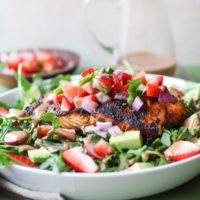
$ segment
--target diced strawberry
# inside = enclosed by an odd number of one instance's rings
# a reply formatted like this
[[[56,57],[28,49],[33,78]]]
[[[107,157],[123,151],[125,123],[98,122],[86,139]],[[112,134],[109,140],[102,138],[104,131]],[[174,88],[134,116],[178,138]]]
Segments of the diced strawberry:
[[[62,97],[61,107],[61,111],[66,111],[67,112],[71,110],[72,110],[73,106],[74,107],[73,103],[71,103],[68,99],[64,97],[63,99]]]
[[[172,161],[177,161],[185,159],[191,157],[195,155],[200,154],[200,147],[193,143],[188,141],[178,141],[174,143],[173,143],[164,153],[167,159],[174,160]]]
[[[80,147],[75,147],[73,148],[68,150],[63,153],[63,158],[66,164],[71,167],[71,168],[77,172],[91,173],[95,173],[95,172],[99,171],[99,168],[91,157],[87,155],[82,152],[82,148]]]
[[[113,83],[113,89],[115,92],[119,92],[121,90],[122,84],[120,80],[117,75],[113,73],[112,75]]]
[[[149,83],[148,82],[146,86],[147,88],[146,93],[148,97],[158,97],[160,93],[160,89],[159,86]]]
[[[63,94],[59,94],[61,95],[55,96],[54,101],[55,104],[59,104],[63,101],[61,100],[66,96]]]
[[[94,90],[92,86],[92,81],[90,81],[88,82],[83,85],[82,86],[81,88],[87,92],[89,94],[93,94],[94,92]]]
[[[25,51],[20,53],[22,68],[22,72],[25,73],[33,73],[37,71],[38,65],[35,55],[33,54],[34,53],[29,51]]]
[[[68,83],[68,85],[67,83],[65,87],[65,85],[63,86],[62,87],[63,90],[65,95],[67,98],[67,99],[72,100],[76,97],[83,97],[88,95],[88,93],[83,89],[79,86],[76,86]]]
[[[17,155],[12,153],[6,153],[6,154],[10,159],[19,164],[31,167],[35,167],[39,165],[35,163],[34,163],[26,156]]]
[[[73,129],[58,128],[55,132],[58,134],[65,140],[75,141],[76,139],[76,131]]]
[[[52,56],[50,52],[43,50],[38,50],[40,51],[36,51],[34,52],[38,61],[42,63],[42,62],[51,60],[52,58]]]
[[[159,75],[159,76],[154,77],[150,79],[148,83],[149,83],[153,84],[157,86],[161,86],[163,83],[163,76]]]
[[[112,80],[107,74],[103,74],[99,77],[99,81],[101,84],[102,85],[107,88],[110,89],[111,89],[112,85]]]
[[[42,70],[46,72],[52,72],[54,70],[55,66],[55,61],[44,61],[41,66],[42,66]]]
[[[46,137],[48,133],[52,128],[52,126],[46,125],[40,125],[37,130],[37,135],[39,138]]]
[[[9,68],[12,69],[13,69],[17,71],[19,63],[20,63],[21,59],[19,53],[13,52],[9,54],[7,62]]]
[[[127,84],[128,79],[129,80],[132,80],[133,76],[131,74],[124,72],[122,74],[122,78],[121,79],[123,83],[124,84],[122,85]]]
[[[104,157],[100,156],[94,152],[94,148],[95,144],[94,142],[87,138],[85,139],[84,140],[84,146],[88,154],[95,158],[99,160],[102,160],[103,158]]]
[[[141,71],[134,77],[134,81],[136,79],[141,79],[144,85],[146,85],[147,82],[146,77],[146,72],[145,71]]]
[[[9,111],[5,108],[1,106],[0,107],[0,116],[2,116],[7,115]]]
[[[89,74],[90,74],[94,73],[94,69],[95,68],[92,67],[88,68],[81,73],[81,76],[84,77]]]
[[[109,145],[109,143],[102,139],[98,141],[96,145],[95,143],[94,150],[94,152],[100,156],[103,157],[105,157],[113,153],[114,150],[112,146]]]
[[[123,85],[120,91],[120,92],[125,93],[128,91],[129,85],[130,84],[125,84],[127,85]]]
[[[180,98],[184,96],[183,92],[182,92],[178,89],[174,87],[170,87],[170,92],[174,93],[176,96],[180,97]]]

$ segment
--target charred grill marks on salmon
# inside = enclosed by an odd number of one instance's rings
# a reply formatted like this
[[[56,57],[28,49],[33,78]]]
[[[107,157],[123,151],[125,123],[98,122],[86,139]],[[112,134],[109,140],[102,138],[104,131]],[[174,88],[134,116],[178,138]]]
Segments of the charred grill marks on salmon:
[[[140,130],[144,138],[150,138],[155,137],[162,133],[162,128],[165,127],[170,128],[178,125],[185,119],[186,113],[184,106],[181,102],[171,103],[167,103],[163,104],[159,103],[152,98],[146,98],[145,102],[142,108],[138,112],[134,111],[131,106],[127,105],[126,101],[120,100],[114,100],[104,104],[98,106],[95,112],[89,113],[83,109],[79,108],[75,108],[68,112],[62,112],[59,104],[50,104],[46,111],[50,112],[54,112],[58,116],[63,128],[72,128],[77,130],[84,126],[91,125],[96,123],[96,121],[109,121],[118,126],[124,131],[131,130]],[[41,100],[32,104],[25,109],[30,115],[34,115],[34,110],[43,104]]]

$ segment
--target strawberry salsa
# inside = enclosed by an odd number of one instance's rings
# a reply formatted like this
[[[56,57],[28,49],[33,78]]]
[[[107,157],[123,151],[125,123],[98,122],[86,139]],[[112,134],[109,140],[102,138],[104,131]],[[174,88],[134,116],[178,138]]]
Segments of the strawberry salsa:
[[[18,71],[19,64],[23,65],[22,66],[22,72],[25,74],[32,74],[38,72],[46,72],[46,73],[58,70],[63,68],[67,65],[66,64],[65,60],[57,53],[52,51],[44,50],[37,50],[33,51],[25,51],[13,52],[5,54],[2,54],[0,58],[0,65],[4,66],[3,67],[3,70],[8,72],[11,71]]]
[[[187,88],[182,91],[174,87],[167,88],[163,83],[163,76],[158,76],[148,79],[144,71],[138,73],[126,71],[91,67],[82,72],[80,80],[71,80],[70,75],[61,75],[51,79],[43,80],[39,77],[34,77],[35,81],[31,84],[22,76],[18,74],[18,81],[22,87],[19,96],[20,97],[15,106],[10,107],[3,102],[0,102],[0,166],[7,166],[13,163],[36,168],[50,170],[57,172],[83,172],[87,173],[102,172],[133,171],[163,165],[181,160],[200,154],[200,91],[199,87]],[[170,129],[162,128],[161,133],[155,137],[144,138],[140,129],[134,130],[123,131],[118,124],[114,124],[110,121],[97,121],[90,125],[81,126],[79,130],[72,125],[66,128],[61,122],[60,118],[53,112],[47,111],[47,106],[54,104],[59,105],[61,112],[68,113],[73,113],[74,109],[80,108],[89,114],[94,112],[101,105],[116,100],[124,100],[134,113],[140,112],[146,102],[144,96],[162,104],[169,103],[173,104],[178,101],[183,103],[187,113],[187,117],[184,122],[180,125]],[[31,115],[28,114],[26,109],[27,105],[34,105],[38,104],[39,100],[43,99],[43,104]]]

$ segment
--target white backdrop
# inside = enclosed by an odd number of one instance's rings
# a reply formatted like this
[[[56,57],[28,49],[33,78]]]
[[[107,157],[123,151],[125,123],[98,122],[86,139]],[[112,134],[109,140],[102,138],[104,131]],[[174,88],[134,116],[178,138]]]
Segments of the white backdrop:
[[[70,49],[76,51],[80,54],[82,59],[81,62],[82,65],[105,65],[111,63],[111,57],[106,55],[83,33],[83,24],[81,10],[83,0],[0,0],[0,51],[4,51],[12,49],[46,47],[57,47]],[[176,56],[179,63],[184,64],[200,64],[200,0],[167,0],[167,5],[175,43]],[[115,31],[117,31],[117,13],[114,6],[111,4],[116,0],[107,0],[108,5],[99,5],[102,1],[107,2],[104,0],[97,0],[96,6],[98,10],[94,12],[97,16],[92,19],[98,22],[93,23],[95,27],[102,39],[111,44],[113,44],[116,37]]]

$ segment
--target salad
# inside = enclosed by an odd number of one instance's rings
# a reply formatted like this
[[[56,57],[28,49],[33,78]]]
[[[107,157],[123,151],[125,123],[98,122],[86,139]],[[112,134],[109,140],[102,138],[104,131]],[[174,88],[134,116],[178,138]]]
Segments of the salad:
[[[44,72],[48,73],[49,72],[56,71],[65,67],[67,63],[66,62],[59,54],[53,51],[45,50],[39,50],[29,51],[25,50],[27,51],[12,52],[4,54],[1,55],[0,60],[0,65],[4,68],[2,69],[6,72],[18,71],[19,64],[23,65],[22,66],[22,72],[27,75],[28,75],[39,72]]]
[[[90,67],[81,73],[80,79],[73,79],[68,75],[61,75],[51,79],[43,80],[37,75],[33,76],[34,81],[31,85],[20,72],[20,68],[18,74],[19,98],[15,105],[11,107],[4,102],[0,102],[0,166],[4,167],[14,163],[26,166],[31,167],[58,172],[82,172],[86,173],[105,172],[132,171],[163,165],[189,158],[200,153],[200,89],[198,86],[191,88],[186,88],[182,91],[175,87],[166,87],[163,83],[164,76],[158,76],[148,79],[144,71],[138,73],[131,71],[114,70],[111,68],[98,68]]]

